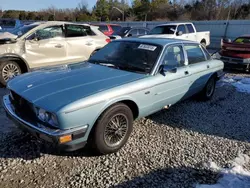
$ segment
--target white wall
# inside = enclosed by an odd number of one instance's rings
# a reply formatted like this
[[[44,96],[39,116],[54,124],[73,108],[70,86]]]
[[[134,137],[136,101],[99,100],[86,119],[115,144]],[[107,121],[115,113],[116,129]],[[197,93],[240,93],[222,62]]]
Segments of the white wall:
[[[210,48],[220,48],[220,42],[221,38],[225,37],[228,38],[233,39],[241,35],[248,34],[250,35],[250,20],[233,20],[227,21],[223,20],[221,21],[193,21],[193,22],[197,29],[197,31],[210,31],[211,37],[211,43]],[[168,23],[166,22],[117,22],[113,22],[124,26],[129,26],[140,27],[145,26],[151,29],[157,25],[159,24]]]

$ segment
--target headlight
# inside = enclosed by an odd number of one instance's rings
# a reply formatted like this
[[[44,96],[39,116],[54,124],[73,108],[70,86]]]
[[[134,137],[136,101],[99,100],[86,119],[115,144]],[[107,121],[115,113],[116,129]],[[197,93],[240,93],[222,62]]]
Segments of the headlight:
[[[58,123],[56,115],[53,114],[48,112],[43,109],[39,108],[37,108],[37,115],[38,119],[39,119],[44,122],[56,127],[58,126]]]
[[[248,59],[244,59],[243,62],[246,63],[250,63],[250,58],[246,58]]]

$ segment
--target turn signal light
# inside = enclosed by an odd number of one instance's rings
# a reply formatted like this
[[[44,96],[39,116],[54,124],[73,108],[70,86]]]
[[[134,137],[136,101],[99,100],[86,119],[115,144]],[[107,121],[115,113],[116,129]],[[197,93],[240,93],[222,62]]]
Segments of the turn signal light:
[[[72,141],[72,135],[64,135],[66,136],[61,136],[59,139],[59,141],[61,144],[64,143],[71,141]]]
[[[109,43],[111,42],[111,39],[106,39],[106,42]]]

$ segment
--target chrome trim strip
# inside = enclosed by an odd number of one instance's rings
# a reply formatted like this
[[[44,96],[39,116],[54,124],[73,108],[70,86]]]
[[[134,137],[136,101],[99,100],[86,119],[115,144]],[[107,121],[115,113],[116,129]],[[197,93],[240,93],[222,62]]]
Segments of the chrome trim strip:
[[[38,127],[22,119],[16,115],[11,106],[11,103],[9,99],[9,95],[5,95],[3,98],[3,106],[5,110],[11,117],[19,122],[20,122],[21,125],[25,127],[26,126],[32,129],[37,132],[38,132],[51,136],[55,136],[55,137],[64,135],[69,134],[71,134],[75,132],[81,131],[86,132],[88,127],[88,125],[87,125],[80,127],[65,130],[55,129],[57,130],[51,129],[50,129],[40,124],[38,125],[41,127]]]

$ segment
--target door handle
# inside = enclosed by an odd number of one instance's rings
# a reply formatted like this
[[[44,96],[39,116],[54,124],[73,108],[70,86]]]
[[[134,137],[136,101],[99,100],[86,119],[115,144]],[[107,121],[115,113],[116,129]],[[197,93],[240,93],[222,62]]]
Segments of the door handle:
[[[64,46],[60,44],[58,44],[54,46],[57,48],[62,48]]]
[[[211,68],[209,67],[211,66],[207,65],[207,69]]]
[[[190,73],[187,71],[184,72],[186,76],[187,75]]]

